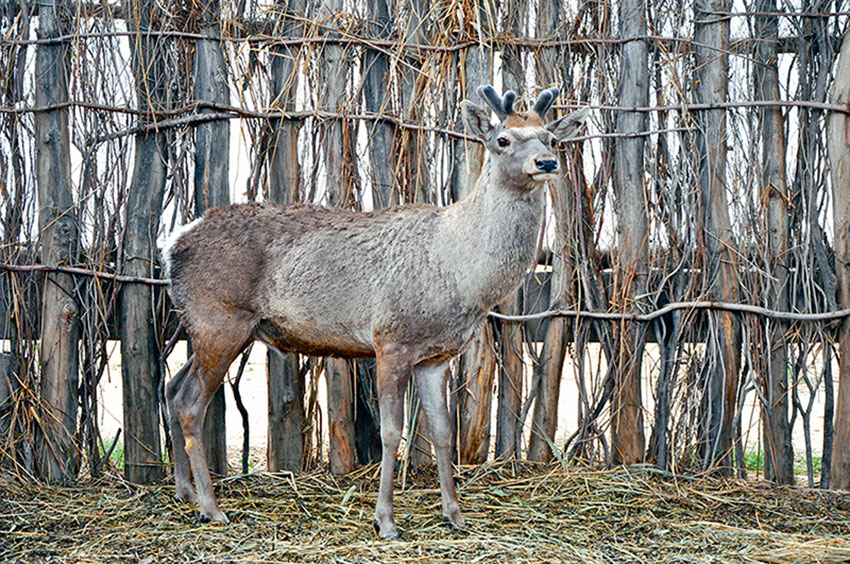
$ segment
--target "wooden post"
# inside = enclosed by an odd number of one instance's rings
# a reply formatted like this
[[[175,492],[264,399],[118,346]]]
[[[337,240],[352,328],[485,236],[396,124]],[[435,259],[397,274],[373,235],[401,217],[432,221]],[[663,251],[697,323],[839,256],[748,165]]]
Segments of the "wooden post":
[[[433,203],[436,195],[431,184],[429,156],[426,151],[427,145],[423,132],[402,128],[397,133],[397,152],[399,156],[396,167],[399,172],[400,190],[399,200],[405,203]],[[426,111],[421,98],[424,88],[427,92],[428,86],[418,69],[425,68],[428,64],[422,52],[408,52],[404,53],[405,63],[397,65],[401,97],[401,114],[409,123],[421,123]],[[405,16],[398,24],[400,36],[399,41],[412,44],[428,44],[427,19],[423,20],[422,15],[428,11],[423,0],[412,0],[408,5]],[[428,98],[435,98],[429,93]]]
[[[195,216],[200,218],[209,207],[225,205],[230,202],[229,177],[229,120],[219,120],[200,124],[195,127],[195,169],[194,174]],[[196,41],[194,60],[194,73],[195,99],[229,105],[229,90],[226,67],[221,43],[213,38]],[[210,472],[223,476],[227,474],[224,386],[218,389],[209,405],[204,423],[204,439]],[[203,3],[199,33],[212,38],[220,34],[219,24],[221,15],[219,0],[209,0]],[[211,112],[215,110],[204,109],[200,112]]]
[[[356,450],[358,462],[365,464],[379,461],[381,456],[380,423],[376,390],[376,365],[374,359],[359,359],[356,363],[355,393],[356,403],[354,424],[356,441]],[[394,145],[394,138],[398,133],[392,123],[382,120],[368,122],[368,145],[373,202],[376,209],[385,208],[400,201],[395,173],[397,154]],[[367,111],[378,115],[391,113],[393,109],[391,92],[392,80],[389,56],[382,50],[366,48],[363,53],[364,82],[363,101]],[[393,26],[397,17],[394,4],[385,0],[367,0],[370,33],[372,37],[387,39],[391,38]]]
[[[271,472],[286,470],[297,471],[302,469],[307,441],[305,436],[304,381],[300,373],[299,355],[291,353],[282,354],[270,347],[267,354],[268,410],[269,420],[267,462]],[[299,202],[300,170],[297,141],[299,128],[297,123],[284,119],[276,119],[270,124],[274,131],[272,147],[269,153],[269,200],[283,204]],[[272,50],[271,70],[271,86],[272,106],[288,111],[295,110],[295,98],[298,81],[298,49],[285,46],[275,46]],[[298,19],[304,16],[305,5],[303,0],[279,0],[276,5],[277,13],[281,16],[275,35],[285,37],[303,34],[303,26]]]
[[[492,330],[487,321],[483,328],[457,362],[458,382],[456,405],[458,412],[456,420],[458,425],[458,461],[462,464],[480,463],[486,460],[490,437],[490,420],[495,364],[492,336]],[[478,86],[492,83],[492,52],[485,45],[475,45],[459,53],[458,74],[466,79],[456,87],[462,98],[480,103],[475,92]],[[478,178],[484,165],[485,151],[479,142],[455,141],[455,163],[451,179],[451,195],[456,202],[469,194]],[[495,9],[490,10],[476,3],[471,9],[479,11],[481,24],[485,29],[495,29],[495,22],[490,21],[489,15],[496,13]]]
[[[787,253],[789,245],[789,211],[787,203],[792,198],[786,183],[786,171],[784,123],[781,107],[759,109],[763,160],[762,188],[758,191],[767,199],[763,202],[767,212],[769,276],[765,277],[770,287],[768,307],[782,311],[789,309]],[[767,371],[764,377],[763,387],[766,404],[762,405],[764,468],[766,478],[780,484],[792,484],[794,480],[792,438],[789,418],[788,349],[785,335],[789,327],[785,321],[772,320],[766,325],[769,329],[767,341],[771,345],[762,353]],[[754,75],[756,100],[780,100],[777,64],[778,18],[774,16],[756,16],[754,20]],[[776,12],[776,0],[759,0],[755,8],[758,12]]]
[[[356,454],[353,410],[354,402],[352,363],[344,359],[328,358],[325,364],[325,371],[328,387],[329,445],[330,472],[340,474],[349,472],[354,469]],[[350,127],[349,123],[330,119],[324,126],[324,157],[327,174],[328,205],[347,208],[353,204],[353,192],[357,176],[353,160],[352,135],[343,129]],[[348,55],[340,45],[330,43],[323,46],[321,64],[324,71],[324,95],[319,98],[325,101],[325,109],[333,112],[344,113],[348,94],[347,86],[350,65],[347,59]],[[320,4],[318,12],[318,20],[331,29],[343,24],[344,0],[331,0]]]
[[[522,430],[519,416],[522,408],[523,380],[523,325],[502,323],[498,336],[499,363],[495,457],[503,459],[521,457],[521,438]],[[522,50],[508,44],[503,51],[503,77],[504,89],[522,93],[526,91],[525,70],[522,60]],[[503,4],[503,28],[505,33],[518,37],[525,36],[524,30],[528,16],[528,0],[509,0]],[[503,312],[514,315],[522,313],[520,295],[519,291],[502,302],[500,308]]]
[[[79,450],[74,440],[77,426],[78,394],[78,345],[80,330],[74,282],[70,275],[54,273],[44,276],[40,339],[41,397],[44,410],[41,416],[42,432],[39,443],[39,475],[51,481],[67,481],[74,478],[79,465]],[[70,174],[70,144],[67,107],[35,113],[36,150],[36,173],[42,263],[50,265],[66,265],[76,263],[78,250],[78,230],[74,207]],[[68,45],[63,43],[37,45],[35,69],[35,106],[42,107],[66,103],[69,99],[66,76]],[[64,11],[64,2],[52,2],[38,5],[39,38],[59,37],[67,32],[58,14]]]
[[[353,363],[356,370],[354,387],[355,399],[355,416],[354,420],[355,434],[355,444],[357,460],[360,464],[370,464],[381,460],[382,448],[380,430],[380,420],[376,384],[376,363],[374,359],[358,359]]]
[[[329,463],[331,472],[335,474],[342,474],[350,472],[354,469],[356,461],[356,449],[354,429],[354,416],[353,409],[354,403],[353,362],[347,359],[328,358],[326,362],[325,371],[328,389]]]
[[[547,325],[539,365],[535,366],[535,380],[539,382],[532,418],[532,426],[527,455],[527,460],[539,462],[548,462],[554,457],[550,442],[554,443],[557,426],[561,377],[566,351],[567,324],[565,318],[552,318]],[[564,271],[558,258],[553,265],[553,276],[552,289],[561,284],[557,279]],[[552,304],[560,305],[562,299],[558,297]]]
[[[467,352],[461,356],[461,387],[458,391],[458,445],[458,459],[460,464],[478,464],[486,462],[489,450],[492,396],[496,364],[493,347],[492,324],[486,320],[478,338],[474,339]]]
[[[0,353],[0,444],[4,444],[9,439],[10,427],[11,422],[9,417],[12,406],[11,357],[11,353]]]
[[[560,387],[567,342],[568,324],[565,318],[557,317],[548,321],[540,356],[540,365],[535,366],[535,381],[539,383],[537,389],[532,391],[536,396],[532,418],[532,425],[527,454],[528,460],[542,462],[550,461],[553,456],[549,441],[554,442],[557,427]],[[556,242],[553,251],[550,307],[560,307],[570,292],[571,279],[569,275],[568,240],[570,195],[563,177],[550,183],[556,226]],[[562,27],[563,8],[558,0],[546,0],[541,3],[537,24],[537,32],[539,37],[557,37]],[[543,49],[540,54],[537,74],[539,86],[562,86],[560,52],[552,49]]]
[[[124,436],[124,475],[127,480],[137,483],[151,483],[164,478],[161,455],[158,391],[162,376],[154,326],[152,287],[140,284],[126,284],[120,290],[120,314],[119,331],[121,339]],[[158,232],[166,174],[163,133],[151,132],[135,134],[135,161],[125,206],[126,218],[123,245],[124,253],[123,274],[139,277],[154,277],[153,267],[157,250],[155,244]],[[156,39],[147,35],[156,5],[136,0],[130,6],[129,23],[137,34],[131,41],[133,70],[140,109],[147,111],[161,111],[165,87],[162,58],[158,53]]]
[[[838,308],[850,308],[850,189],[850,116],[843,113],[831,112],[827,122],[827,144],[831,165],[832,202],[835,239],[834,244],[836,276],[838,283]],[[830,473],[830,488],[838,490],[850,490],[850,319],[845,318],[840,324],[838,337],[839,381],[836,403],[834,430],[835,434]],[[841,45],[831,96],[831,103],[850,104],[850,35],[845,35]]]
[[[524,341],[523,336],[523,325],[516,323],[501,323],[498,339],[498,344],[501,362],[499,364],[495,454],[496,459],[520,458],[522,429],[520,415],[522,407],[523,379],[524,365],[522,355]],[[505,313],[511,315],[522,314],[518,292],[503,302],[500,309]]]
[[[736,268],[737,263],[727,197],[726,174],[726,110],[695,111],[698,127],[697,142],[700,198],[701,202],[699,243],[706,251],[705,275],[710,296],[714,299],[734,303],[740,301]],[[702,426],[700,452],[705,469],[715,469],[723,475],[732,475],[733,419],[736,411],[741,349],[740,325],[734,315],[728,312],[709,313],[712,339],[708,342],[710,369],[707,373],[700,419]],[[711,17],[718,12],[730,11],[730,0],[696,0],[694,32],[696,71],[694,88],[697,103],[723,102],[727,97],[728,82],[729,19]]]
[[[641,309],[637,300],[646,294],[648,268],[647,211],[645,205],[647,197],[644,187],[644,136],[617,139],[614,154],[614,181],[620,222],[614,293],[617,311],[630,312]],[[615,326],[615,338],[618,348],[614,356],[617,364],[613,399],[611,403],[612,417],[611,425],[613,460],[614,464],[635,464],[643,461],[645,448],[641,394],[642,362],[645,338],[645,327],[641,324],[624,322]],[[649,81],[648,68],[648,43],[644,38],[647,33],[645,0],[621,0],[619,7],[620,40],[629,40],[622,46],[620,66],[619,103],[625,106],[646,106],[648,102]],[[617,133],[638,133],[647,129],[647,113],[621,111],[617,113]]]
[[[393,148],[393,140],[396,133],[393,124],[382,120],[375,120],[369,123],[368,142],[373,199],[376,208],[385,208],[399,201],[394,179],[394,168],[396,160]],[[386,114],[392,110],[390,91],[391,80],[389,56],[383,51],[366,48],[363,55],[364,78],[363,101],[368,112],[378,114]],[[389,39],[394,18],[394,4],[385,0],[367,0],[370,35],[377,38]]]

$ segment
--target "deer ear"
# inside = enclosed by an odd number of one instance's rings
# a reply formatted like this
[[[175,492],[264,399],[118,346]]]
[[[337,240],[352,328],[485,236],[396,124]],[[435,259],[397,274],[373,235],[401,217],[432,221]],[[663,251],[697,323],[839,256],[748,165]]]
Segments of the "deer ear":
[[[469,132],[476,137],[485,142],[489,141],[494,128],[490,121],[490,112],[482,108],[471,102],[464,100],[461,104],[461,109],[463,121]]]
[[[559,140],[564,140],[576,136],[588,120],[590,112],[589,108],[583,108],[551,122],[544,127],[550,132]]]

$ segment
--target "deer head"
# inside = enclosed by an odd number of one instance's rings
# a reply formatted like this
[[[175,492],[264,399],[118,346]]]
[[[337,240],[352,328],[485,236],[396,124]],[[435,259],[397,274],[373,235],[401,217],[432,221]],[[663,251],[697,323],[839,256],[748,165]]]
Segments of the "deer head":
[[[542,91],[530,111],[522,113],[514,111],[515,92],[509,91],[500,97],[491,85],[478,87],[477,93],[496,114],[500,121],[497,125],[490,122],[490,112],[470,101],[463,101],[461,105],[463,120],[469,132],[482,141],[491,155],[492,171],[496,172],[506,184],[528,190],[533,190],[544,182],[555,178],[560,168],[554,151],[560,141],[574,136],[585,122],[588,114],[586,109],[575,112],[545,124],[545,116],[559,93],[559,88],[552,88]]]

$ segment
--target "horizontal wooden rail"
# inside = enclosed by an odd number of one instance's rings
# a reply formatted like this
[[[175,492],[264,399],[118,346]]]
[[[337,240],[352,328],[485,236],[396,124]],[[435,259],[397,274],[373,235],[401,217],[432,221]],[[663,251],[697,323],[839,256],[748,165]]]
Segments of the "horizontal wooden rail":
[[[578,310],[558,309],[523,315],[507,315],[492,311],[488,312],[490,316],[507,322],[522,322],[531,321],[554,317],[566,317],[596,319],[602,320],[648,322],[678,310],[706,310],[727,311],[751,314],[767,318],[803,322],[823,322],[850,317],[850,309],[846,309],[819,313],[803,313],[779,311],[749,304],[733,303],[713,301],[691,301],[689,302],[673,302],[651,312],[645,313],[633,313],[599,312]]]
[[[51,272],[62,273],[106,279],[124,283],[135,283],[156,286],[168,286],[168,280],[151,278],[135,277],[75,267],[56,266],[35,264],[28,265],[0,264],[0,270],[15,272]]]
[[[709,301],[671,302],[658,309],[647,313],[605,312],[567,309],[557,309],[522,315],[508,315],[490,311],[489,316],[503,321],[514,322],[536,321],[553,317],[566,317],[618,321],[650,322],[675,311],[684,310],[705,310],[728,311],[755,315],[779,320],[803,322],[825,322],[850,317],[850,309],[816,313],[805,313],[781,311],[749,304]],[[0,270],[15,272],[56,272],[107,279],[123,283],[132,283],[156,286],[168,286],[168,280],[162,279],[127,276],[75,267],[55,266],[35,264],[25,265],[0,264]]]

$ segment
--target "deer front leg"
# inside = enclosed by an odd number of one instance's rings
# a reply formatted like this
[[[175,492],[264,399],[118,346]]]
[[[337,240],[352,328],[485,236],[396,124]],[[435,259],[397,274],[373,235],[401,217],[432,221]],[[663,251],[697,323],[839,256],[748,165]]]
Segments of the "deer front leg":
[[[381,538],[397,540],[401,538],[394,521],[393,506],[393,486],[395,465],[398,447],[400,442],[403,422],[403,398],[410,372],[410,365],[402,360],[389,356],[379,355],[377,361],[378,372],[377,383],[381,423],[382,457],[379,489],[375,512],[374,526]]]
[[[425,413],[436,456],[440,483],[443,519],[454,528],[460,530],[465,530],[465,521],[460,511],[452,473],[451,458],[451,442],[452,434],[446,400],[446,379],[448,372],[448,364],[443,362],[437,363],[424,363],[416,366],[416,379],[422,407]]]

